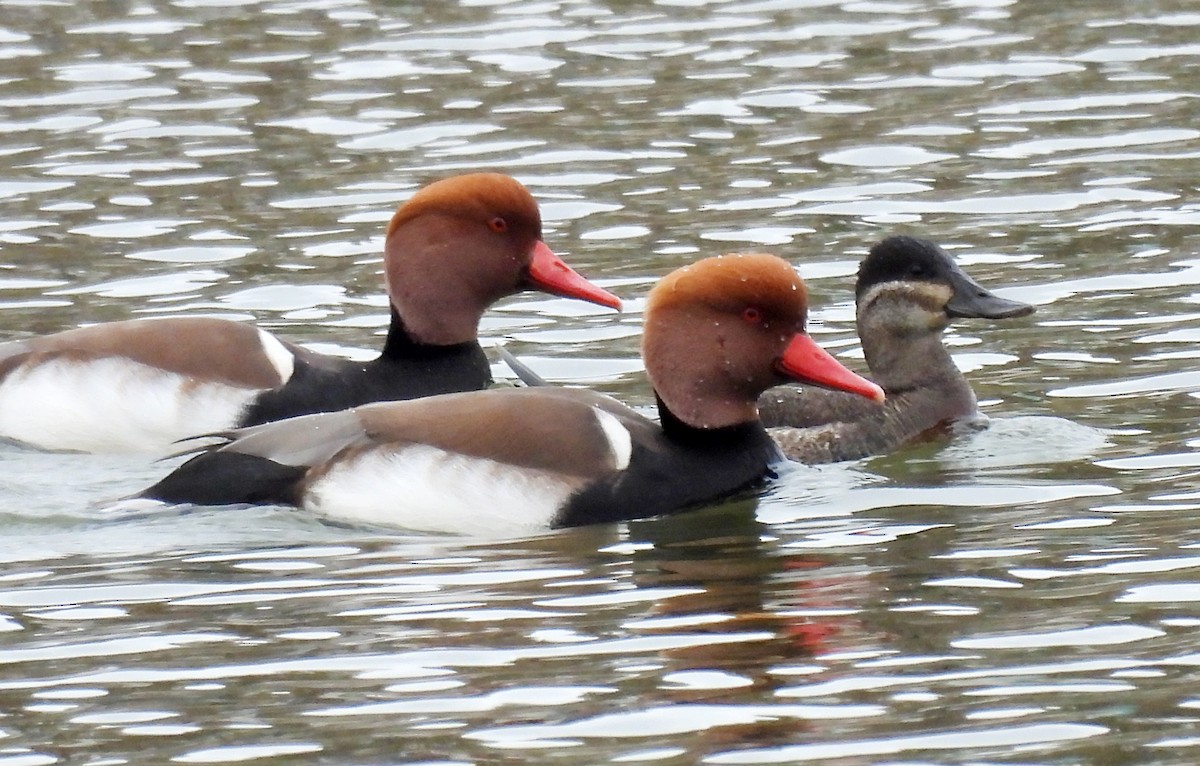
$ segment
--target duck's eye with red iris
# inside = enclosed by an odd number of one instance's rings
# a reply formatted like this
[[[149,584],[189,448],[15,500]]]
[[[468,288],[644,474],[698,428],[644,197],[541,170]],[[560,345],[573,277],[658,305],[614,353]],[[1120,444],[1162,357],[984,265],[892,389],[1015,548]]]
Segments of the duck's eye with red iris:
[[[493,217],[488,223],[490,229],[497,233],[504,233],[508,231],[508,222],[502,217]]]
[[[762,311],[755,307],[747,307],[741,312],[742,319],[748,323],[755,324],[761,323],[763,316]]]

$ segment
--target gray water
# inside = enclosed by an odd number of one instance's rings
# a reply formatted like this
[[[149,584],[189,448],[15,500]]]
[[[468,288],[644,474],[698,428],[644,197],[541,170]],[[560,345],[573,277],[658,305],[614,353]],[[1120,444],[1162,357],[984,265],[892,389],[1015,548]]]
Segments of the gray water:
[[[639,405],[651,402],[636,353],[642,295],[659,275],[706,254],[767,249],[793,261],[811,286],[813,335],[857,367],[851,276],[867,247],[888,233],[907,232],[943,243],[980,282],[1039,308],[1026,320],[960,322],[946,337],[993,423],[989,430],[852,464],[791,470],[757,496],[684,516],[497,542],[325,525],[288,509],[112,514],[109,503],[162,475],[169,466],[129,457],[53,455],[0,446],[0,766],[190,763],[461,764],[1193,764],[1200,760],[1200,549],[1199,353],[1200,141],[1200,14],[1189,1],[1047,2],[1009,0],[617,3],[466,0],[458,3],[0,0],[0,339],[131,317],[202,314],[247,319],[330,354],[370,355],[387,323],[379,256],[390,212],[419,185],[455,172],[491,167],[517,175],[541,200],[550,247],[628,302],[625,315],[539,295],[509,299],[484,321],[484,344],[504,343],[554,381],[593,386]]]

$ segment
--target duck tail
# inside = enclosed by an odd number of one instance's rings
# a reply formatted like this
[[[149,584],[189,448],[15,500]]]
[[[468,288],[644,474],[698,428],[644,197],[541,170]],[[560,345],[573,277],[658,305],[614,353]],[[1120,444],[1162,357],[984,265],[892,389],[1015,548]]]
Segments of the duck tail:
[[[210,451],[198,455],[185,462],[162,480],[140,493],[137,497],[173,504],[220,505],[276,504],[297,505],[299,487],[308,467],[285,465],[260,456],[229,451]]]
[[[530,387],[550,386],[548,381],[540,376],[503,346],[496,346],[498,356],[511,368],[521,382]]]

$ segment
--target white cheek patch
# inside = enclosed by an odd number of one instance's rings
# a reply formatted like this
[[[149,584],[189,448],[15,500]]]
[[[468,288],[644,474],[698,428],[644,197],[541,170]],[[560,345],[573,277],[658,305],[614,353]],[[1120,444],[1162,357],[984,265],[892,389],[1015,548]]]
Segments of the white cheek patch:
[[[593,411],[600,426],[607,440],[613,459],[613,469],[618,470],[623,470],[629,466],[633,447],[631,434],[615,415],[593,406]]]
[[[258,331],[262,352],[279,376],[282,385],[287,383],[291,378],[294,372],[295,364],[294,354],[275,337],[271,334],[259,329]]]
[[[865,292],[859,303],[857,314],[860,320],[866,319],[871,326],[881,326],[891,333],[919,333],[940,332],[948,323],[944,308],[954,295],[952,289],[944,283],[916,281],[893,281],[879,284]]]
[[[554,473],[529,469],[449,452],[426,445],[388,446],[359,455],[336,466],[305,489],[302,507],[333,520],[396,527],[417,531],[495,537],[516,536],[549,530],[562,504],[583,483]]]
[[[953,290],[944,283],[913,280],[911,281],[893,281],[878,284],[868,289],[859,302],[860,307],[864,308],[884,297],[913,304],[926,311],[940,313],[944,312],[944,306],[953,298]]]
[[[244,407],[259,391],[210,383],[196,383],[188,378],[119,358],[104,358],[90,361],[54,360],[27,368],[19,367],[0,382],[0,436],[47,450],[99,452],[167,452],[178,439],[233,427]]]

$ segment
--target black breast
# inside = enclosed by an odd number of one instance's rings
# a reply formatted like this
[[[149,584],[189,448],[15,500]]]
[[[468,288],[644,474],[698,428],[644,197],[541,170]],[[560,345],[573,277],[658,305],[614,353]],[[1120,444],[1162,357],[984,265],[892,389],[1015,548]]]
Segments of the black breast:
[[[628,469],[588,486],[571,497],[554,525],[564,527],[643,518],[680,512],[714,502],[758,483],[769,475],[771,465],[781,457],[776,446],[759,423],[743,424],[720,429],[704,430],[689,427],[676,420],[663,407],[664,427],[653,439],[636,440]]]

